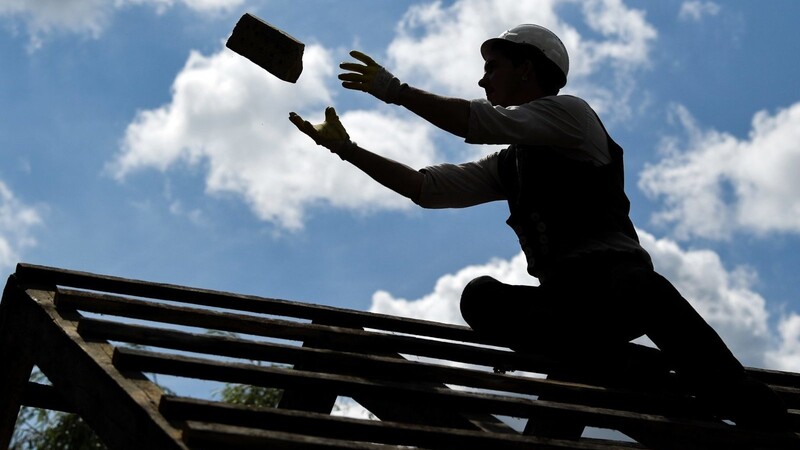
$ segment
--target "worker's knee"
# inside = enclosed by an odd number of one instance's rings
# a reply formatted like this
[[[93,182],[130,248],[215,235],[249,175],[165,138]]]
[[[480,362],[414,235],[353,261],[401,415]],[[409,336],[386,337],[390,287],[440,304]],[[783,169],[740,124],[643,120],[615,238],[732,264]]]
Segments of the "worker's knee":
[[[491,294],[501,282],[489,276],[481,276],[470,281],[465,287],[462,293],[460,305],[462,316],[466,322],[470,324],[483,315],[487,304],[487,298],[491,298]]]
[[[499,281],[489,276],[481,276],[470,281],[463,290],[461,299],[462,305],[465,303],[471,303],[482,299],[492,292],[496,290],[497,286],[501,284]]]

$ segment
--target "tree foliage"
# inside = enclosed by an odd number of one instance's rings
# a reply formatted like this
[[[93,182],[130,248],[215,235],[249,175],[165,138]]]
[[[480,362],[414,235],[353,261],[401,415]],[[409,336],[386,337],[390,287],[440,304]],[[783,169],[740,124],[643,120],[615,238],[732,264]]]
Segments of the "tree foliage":
[[[11,450],[96,450],[107,449],[87,424],[78,415],[59,412],[54,412],[31,408],[23,408],[18,419],[19,426],[10,447]]]
[[[231,384],[226,384],[218,393],[220,400],[227,403],[259,407],[276,407],[282,395],[282,391],[274,388],[247,385]]]

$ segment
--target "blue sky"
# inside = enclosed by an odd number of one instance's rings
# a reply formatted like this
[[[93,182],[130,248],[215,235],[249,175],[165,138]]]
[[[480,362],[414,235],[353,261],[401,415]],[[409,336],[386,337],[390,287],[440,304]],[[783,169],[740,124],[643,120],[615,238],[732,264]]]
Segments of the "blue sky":
[[[462,162],[498,149],[490,146],[470,146],[398,108],[338,86],[336,65],[355,47],[371,55],[405,82],[443,94],[469,98],[481,97],[479,43],[521,22],[541,23],[561,35],[571,54],[571,75],[565,93],[584,97],[597,109],[613,136],[626,150],[626,181],[634,220],[658,270],[672,280],[748,365],[800,371],[800,290],[794,274],[800,262],[800,92],[794,19],[800,15],[799,2],[703,1],[410,1],[98,0],[44,1],[2,0],[0,9],[0,270],[9,275],[20,261],[134,278],[458,322],[458,293],[472,277],[488,273],[509,282],[530,284],[512,232],[505,227],[506,205],[495,203],[464,210],[423,210],[377,185],[297,131],[286,119],[290,110],[318,122],[326,105],[335,105],[352,138],[361,145],[419,168],[435,162]],[[303,74],[297,84],[283,83],[224,47],[224,41],[243,12],[252,12],[306,43]]]

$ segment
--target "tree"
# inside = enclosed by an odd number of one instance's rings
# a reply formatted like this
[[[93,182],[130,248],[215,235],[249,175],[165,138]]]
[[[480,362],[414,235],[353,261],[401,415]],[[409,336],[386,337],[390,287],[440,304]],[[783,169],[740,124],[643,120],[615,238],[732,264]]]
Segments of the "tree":
[[[78,416],[74,414],[55,412],[32,408],[23,408],[17,421],[23,425],[18,426],[10,447],[11,450],[98,450],[107,449],[90,427]]]
[[[226,384],[218,393],[219,399],[224,402],[233,404],[260,407],[277,407],[279,401],[282,395],[282,390],[272,388],[257,386],[233,384]]]

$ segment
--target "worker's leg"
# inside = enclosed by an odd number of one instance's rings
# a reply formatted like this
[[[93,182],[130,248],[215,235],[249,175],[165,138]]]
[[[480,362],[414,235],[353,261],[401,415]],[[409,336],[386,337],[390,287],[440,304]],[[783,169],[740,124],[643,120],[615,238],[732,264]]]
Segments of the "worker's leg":
[[[765,385],[748,377],[743,367],[714,330],[664,277],[648,268],[630,266],[619,269],[616,277],[619,296],[643,323],[647,335],[665,355],[679,375],[685,377],[696,387],[698,397],[723,414],[729,414],[738,424],[761,428],[782,429],[786,427],[786,409],[779,397]]]
[[[624,326],[614,326],[611,322],[619,323],[620,313],[613,307],[606,307],[603,302],[610,286],[608,274],[594,271],[583,273],[573,269],[568,279],[557,280],[538,287],[507,285],[489,277],[481,277],[471,281],[462,294],[461,309],[465,321],[477,332],[496,342],[517,350],[557,356],[574,366],[580,365],[584,370],[567,370],[566,374],[575,371],[588,376],[587,371],[607,366],[608,358],[599,355],[609,355],[616,347],[641,334],[624,330]],[[525,429],[525,435],[564,439],[579,439],[586,425],[580,421],[562,418],[540,417],[529,421]],[[548,379],[574,381],[556,373],[549,373]],[[558,397],[540,397],[540,399],[558,401]]]
[[[644,267],[628,267],[621,270],[617,278],[620,295],[634,312],[633,316],[642,321],[647,335],[672,362],[676,370],[700,382],[743,376],[744,369],[716,332],[681,295],[670,282],[656,272]]]
[[[545,336],[551,336],[553,331],[551,326],[558,318],[553,304],[541,287],[514,285],[508,285],[488,276],[473,279],[465,288],[462,294],[460,307],[463,318],[476,332],[494,341],[517,349],[523,342],[534,341]],[[539,318],[552,318],[554,321],[544,320],[542,326],[533,327],[533,321]]]
[[[600,348],[623,344],[643,334],[639,325],[627,317],[628,313],[611,293],[612,284],[607,270],[589,272],[574,270],[568,276],[559,278],[540,286],[508,285],[487,276],[477,278],[469,283],[463,291],[461,301],[461,312],[464,319],[475,331],[497,342],[517,350],[532,351],[544,353],[562,353],[567,350],[585,353],[588,346]]]

